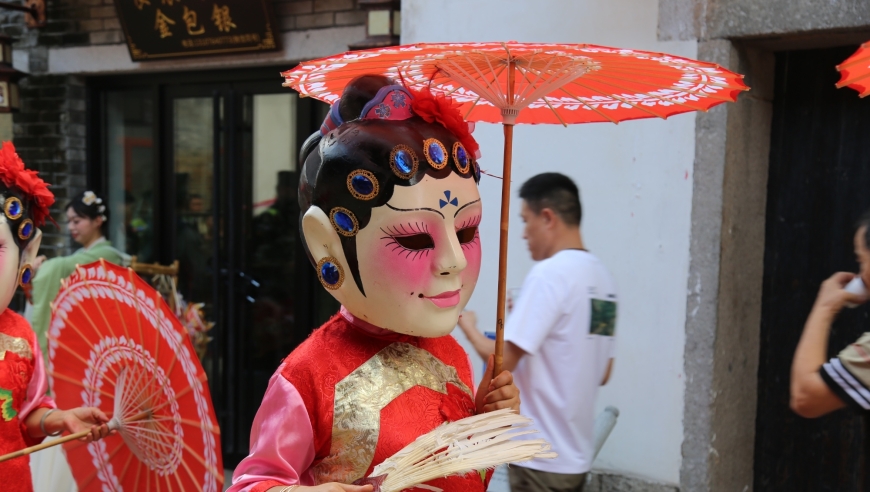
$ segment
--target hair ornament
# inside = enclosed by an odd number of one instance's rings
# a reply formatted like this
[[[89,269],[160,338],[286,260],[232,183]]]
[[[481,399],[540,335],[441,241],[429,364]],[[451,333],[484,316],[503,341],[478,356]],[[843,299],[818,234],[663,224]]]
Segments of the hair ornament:
[[[90,206],[97,202],[98,198],[94,192],[92,191],[86,191],[83,196],[82,201],[85,205]]]
[[[19,225],[17,234],[20,240],[25,241],[31,238],[34,232],[35,227],[31,219],[26,219]]]
[[[39,177],[36,171],[25,169],[23,162],[16,152],[13,143],[6,141],[0,148],[0,180],[8,188],[17,188],[23,195],[23,199],[28,203],[30,214],[36,226],[41,226],[49,216],[49,208],[55,201],[53,193],[48,189],[48,185]]]
[[[343,207],[334,207],[330,213],[330,219],[333,226],[338,233],[347,237],[351,237],[357,234],[359,230],[359,224],[353,212]]]
[[[376,197],[379,192],[379,183],[377,178],[374,173],[366,170],[359,169],[352,172],[348,175],[347,182],[348,189],[352,196],[360,200],[370,200]]]
[[[470,159],[463,145],[459,142],[455,142],[453,146],[453,150],[452,155],[457,168],[462,174],[468,173],[470,165]]]
[[[390,164],[393,171],[396,175],[403,179],[410,179],[417,172],[419,165],[419,161],[415,152],[410,147],[400,144],[394,147],[390,155]]]
[[[438,140],[434,138],[429,138],[424,141],[424,155],[431,166],[435,169],[440,170],[446,167],[448,162],[447,151],[444,145]]]
[[[18,220],[22,216],[24,212],[24,208],[22,202],[18,198],[14,196],[10,196],[5,200],[4,207],[4,212],[6,216],[9,220]]]
[[[481,157],[479,146],[471,134],[474,127],[464,120],[459,110],[459,104],[443,94],[433,95],[431,91],[427,89],[413,91],[413,99],[411,104],[413,112],[429,123],[436,121],[456,136],[470,155],[476,159]]]

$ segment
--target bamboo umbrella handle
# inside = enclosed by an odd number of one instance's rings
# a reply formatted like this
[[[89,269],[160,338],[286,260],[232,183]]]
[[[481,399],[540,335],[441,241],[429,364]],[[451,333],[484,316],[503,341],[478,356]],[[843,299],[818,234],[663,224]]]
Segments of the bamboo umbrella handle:
[[[0,462],[3,462],[12,459],[24,456],[58,445],[87,436],[90,432],[90,429],[69,435],[57,440],[48,442],[25,448],[15,452],[0,456]]]
[[[85,437],[91,432],[89,429],[63,437],[57,440],[48,442],[25,448],[15,452],[0,456],[0,463],[12,459],[24,456],[58,445]],[[150,418],[152,414],[152,410],[145,410],[124,421],[127,423],[132,423]],[[116,430],[122,425],[114,419],[110,419],[108,423],[110,430]]]
[[[510,208],[510,195],[513,125],[509,124],[504,124],[505,145],[504,150],[504,166],[502,180],[501,215],[500,222],[499,265],[497,297],[497,309],[496,336],[494,364],[494,377],[501,373],[503,365],[504,337],[504,328],[508,247],[508,232]]]
[[[503,367],[505,305],[508,249],[508,232],[510,208],[510,198],[513,128],[515,120],[515,114],[510,120],[506,119],[508,114],[503,108],[504,148],[502,186],[500,225],[499,260],[499,266],[497,296],[496,338],[494,360],[494,371],[493,376],[500,374]],[[514,61],[510,61],[508,65],[507,82],[507,102],[510,107],[515,103],[515,75],[516,65]]]

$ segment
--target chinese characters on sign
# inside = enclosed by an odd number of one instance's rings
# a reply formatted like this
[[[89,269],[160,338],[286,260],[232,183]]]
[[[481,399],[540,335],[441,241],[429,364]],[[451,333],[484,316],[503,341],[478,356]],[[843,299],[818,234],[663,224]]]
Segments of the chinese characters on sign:
[[[277,39],[273,32],[274,20],[270,0],[115,0],[115,6],[124,29],[132,59],[136,61],[171,58],[172,57],[274,50],[278,49]]]

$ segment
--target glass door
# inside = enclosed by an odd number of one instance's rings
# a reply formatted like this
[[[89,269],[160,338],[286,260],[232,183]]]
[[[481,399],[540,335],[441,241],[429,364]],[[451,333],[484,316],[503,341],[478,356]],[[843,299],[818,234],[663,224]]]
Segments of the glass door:
[[[302,246],[299,229],[297,144],[310,134],[310,121],[318,121],[326,110],[275,84],[229,84],[211,87],[191,87],[166,91],[167,120],[172,118],[166,145],[174,179],[174,258],[180,260],[179,291],[191,301],[204,304],[208,318],[216,323],[214,339],[203,362],[209,376],[221,427],[226,466],[232,466],[247,455],[251,424],[270,378],[282,360],[339,306],[319,285]]]

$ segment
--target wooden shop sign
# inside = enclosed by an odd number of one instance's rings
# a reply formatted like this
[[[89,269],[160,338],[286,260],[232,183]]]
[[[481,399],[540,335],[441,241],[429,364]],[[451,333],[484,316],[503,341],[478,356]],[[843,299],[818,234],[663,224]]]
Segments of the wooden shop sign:
[[[274,30],[276,25],[270,0],[113,0],[123,28],[132,60],[141,61],[193,56],[277,50],[279,46]]]

